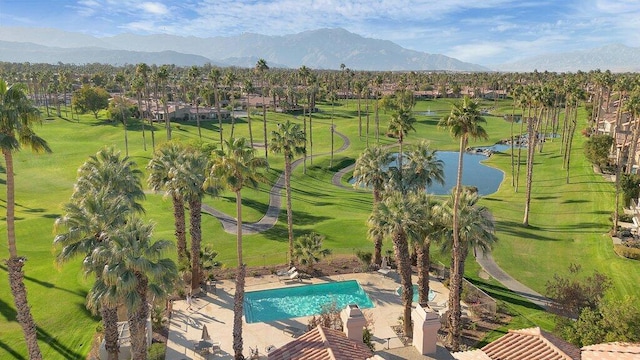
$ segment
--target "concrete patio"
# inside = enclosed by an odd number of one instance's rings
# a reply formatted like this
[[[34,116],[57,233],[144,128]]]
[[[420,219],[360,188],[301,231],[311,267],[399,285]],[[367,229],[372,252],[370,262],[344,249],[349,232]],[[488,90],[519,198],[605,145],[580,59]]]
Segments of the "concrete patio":
[[[219,350],[207,356],[212,359],[233,359],[233,340],[232,336],[233,318],[233,297],[236,286],[232,280],[216,282],[216,292],[192,298],[192,309],[188,310],[186,301],[177,301],[173,303],[166,354],[166,360],[193,359],[203,359],[204,357],[194,351],[194,347],[201,339],[205,324],[212,342],[219,344]],[[356,279],[373,302],[374,307],[364,311],[372,314],[374,321],[373,333],[376,350],[400,348],[404,346],[390,326],[398,325],[398,318],[402,312],[401,298],[396,293],[399,283],[396,276],[386,276],[375,273],[359,273],[317,278],[305,279],[300,282],[283,281],[275,275],[255,277],[247,277],[246,291],[251,291],[283,287],[287,287]],[[243,323],[244,355],[250,359],[251,349],[257,349],[260,358],[266,358],[267,347],[273,346],[277,348],[293,340],[292,328],[306,330],[309,317],[302,317],[277,321],[251,324]],[[434,302],[441,303],[448,299],[448,290],[439,282],[432,280],[429,285],[436,295]]]

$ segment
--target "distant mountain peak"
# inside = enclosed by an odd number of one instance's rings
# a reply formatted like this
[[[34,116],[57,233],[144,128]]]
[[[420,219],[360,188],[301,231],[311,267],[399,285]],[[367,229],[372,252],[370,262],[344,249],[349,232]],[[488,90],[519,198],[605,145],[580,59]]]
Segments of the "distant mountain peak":
[[[45,46],[56,46],[60,48],[77,48],[85,48],[92,46],[113,51],[129,51],[130,61],[126,57],[118,58],[118,63],[134,63],[145,54],[172,51],[174,56],[184,55],[180,61],[187,61],[190,55],[193,61],[201,62],[204,57],[214,63],[224,63],[235,66],[255,66],[246,63],[254,58],[264,58],[270,64],[277,64],[291,68],[297,68],[304,65],[310,68],[323,69],[338,69],[343,63],[356,70],[406,71],[411,70],[485,71],[489,70],[479,65],[464,62],[443,55],[431,54],[405,49],[390,41],[364,37],[339,27],[317,29],[289,35],[274,36],[246,33],[237,36],[200,38],[191,36],[186,37],[165,34],[141,35],[126,33],[114,36],[98,38],[83,34],[58,32],[62,46],[51,42],[51,35],[41,29],[29,30],[29,42]],[[20,34],[25,29],[6,32],[0,26],[0,40],[18,42],[22,42]],[[0,60],[9,61],[15,61],[16,56],[8,60],[6,52],[0,54]],[[23,52],[21,61],[33,61],[33,57],[29,58],[28,54]],[[63,40],[67,36],[73,39],[73,47]],[[95,62],[106,61],[104,57],[86,61]],[[10,45],[4,44],[5,49],[12,55]],[[63,51],[56,50],[59,55]],[[159,59],[150,63],[158,63]],[[126,53],[120,52],[123,57]]]

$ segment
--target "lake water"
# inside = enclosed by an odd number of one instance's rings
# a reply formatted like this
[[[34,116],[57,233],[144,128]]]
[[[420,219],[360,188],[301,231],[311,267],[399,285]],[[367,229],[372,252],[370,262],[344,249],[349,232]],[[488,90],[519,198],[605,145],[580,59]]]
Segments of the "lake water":
[[[485,165],[480,162],[487,159],[486,155],[470,153],[464,153],[463,158],[463,169],[462,184],[466,186],[476,186],[480,195],[483,196],[495,193],[498,189],[504,177],[503,172],[494,168]],[[436,154],[438,159],[444,162],[444,169],[445,184],[434,183],[428,190],[429,194],[442,195],[450,194],[456,182],[458,159],[459,152],[439,151]],[[493,151],[507,151],[498,145],[493,145],[498,147]],[[353,178],[348,182],[353,183]],[[506,145],[501,145],[505,147],[511,148]],[[391,166],[395,165],[392,162]]]

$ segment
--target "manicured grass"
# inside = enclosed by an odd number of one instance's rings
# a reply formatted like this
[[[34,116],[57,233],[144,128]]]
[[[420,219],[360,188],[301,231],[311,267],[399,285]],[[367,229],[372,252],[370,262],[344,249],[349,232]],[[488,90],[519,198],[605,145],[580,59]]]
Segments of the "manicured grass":
[[[608,217],[612,210],[612,186],[591,172],[591,167],[582,159],[581,140],[577,134],[574,146],[570,184],[564,184],[564,174],[560,167],[559,140],[546,144],[543,153],[537,155],[530,229],[520,226],[524,204],[524,166],[522,170],[520,191],[516,194],[511,187],[509,156],[496,154],[486,162],[505,171],[505,181],[498,192],[481,201],[492,210],[497,222],[499,241],[493,255],[505,270],[536,290],[543,291],[545,281],[557,272],[564,272],[570,262],[580,262],[586,270],[598,269],[614,279],[614,296],[639,295],[636,285],[640,276],[637,263],[617,258],[612,250],[610,239],[604,235],[609,225]],[[124,153],[123,127],[83,115],[80,122],[54,118],[35,131],[49,141],[54,153],[49,155],[34,155],[25,149],[16,156],[17,232],[18,252],[29,259],[25,267],[29,300],[39,331],[44,357],[48,359],[85,358],[98,321],[84,309],[84,298],[92,280],[83,278],[79,259],[59,267],[54,263],[52,224],[71,194],[77,168],[91,155],[105,145],[114,145]],[[356,101],[350,100],[347,105],[335,106],[335,129],[351,139],[351,147],[335,156],[333,169],[329,169],[331,106],[320,103],[321,112],[313,115],[314,154],[327,154],[307,162],[307,175],[299,166],[292,175],[295,237],[313,230],[326,236],[325,244],[338,255],[351,254],[358,250],[370,251],[373,247],[367,237],[366,220],[371,210],[371,193],[338,188],[329,184],[336,168],[353,162],[366,146],[366,136],[359,137]],[[249,265],[273,267],[286,261],[287,245],[286,212],[284,208],[275,227],[263,234],[244,236],[244,255]],[[512,327],[540,325],[549,330],[554,325],[548,315],[501,287],[497,282],[478,279],[478,265],[469,259],[466,275],[505,304],[516,316]],[[453,99],[419,101],[416,113],[431,111],[433,115],[417,114],[416,133],[408,133],[407,142],[429,139],[433,147],[442,150],[457,150],[458,143],[444,130],[436,129],[437,120],[448,113]],[[11,295],[6,289],[0,296],[0,358],[26,358],[26,350],[20,329],[15,319]],[[203,244],[212,244],[219,253],[218,258],[227,267],[235,267],[235,235],[223,232],[220,223],[213,217],[203,214]],[[173,224],[171,201],[151,192],[144,203],[147,218],[156,223],[155,238],[173,239]],[[243,189],[243,216],[246,221],[257,221],[267,209],[269,185],[262,185],[259,190]],[[147,150],[143,150],[141,127],[134,122],[129,133],[130,155],[142,169],[152,156],[150,133],[146,128]],[[471,146],[490,144],[509,136],[509,124],[499,116],[487,116],[486,128],[491,139]],[[206,198],[205,202],[229,214],[235,215],[235,200],[231,193],[223,193],[218,199]],[[196,123],[173,124],[173,137],[185,141],[198,139]],[[217,143],[219,138],[217,122],[202,122],[203,141]],[[271,182],[281,173],[283,165],[282,154],[269,154],[270,170],[267,175]],[[302,116],[268,113],[268,131],[274,130],[276,123],[288,120],[302,123]],[[261,114],[252,116],[254,142],[263,143]],[[510,101],[487,102],[481,106],[503,113],[510,113]],[[390,113],[381,113],[381,145],[394,145],[396,140],[383,136]],[[248,125],[243,121],[236,124],[235,135],[248,137]],[[155,135],[157,144],[166,137],[163,125],[157,124]],[[369,143],[375,145],[373,112],[371,113]],[[6,269],[0,277],[0,288],[8,289]],[[449,259],[433,250],[436,259],[448,265]],[[342,139],[335,135],[335,148],[342,146]],[[0,250],[0,257],[7,257],[6,244]],[[230,127],[226,122],[223,134],[228,138]],[[4,198],[5,188],[0,184],[0,198]],[[363,103],[363,129],[367,126]],[[262,157],[264,149],[259,148],[257,154]]]

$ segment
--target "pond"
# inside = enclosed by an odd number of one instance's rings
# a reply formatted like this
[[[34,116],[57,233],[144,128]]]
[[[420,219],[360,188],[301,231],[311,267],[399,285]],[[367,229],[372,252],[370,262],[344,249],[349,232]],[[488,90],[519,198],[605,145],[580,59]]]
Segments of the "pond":
[[[463,158],[463,169],[462,184],[466,186],[474,186],[478,188],[479,195],[483,196],[495,193],[498,189],[504,177],[503,171],[484,165],[481,161],[486,160],[487,156],[482,154],[468,153],[464,153]],[[444,161],[444,173],[445,181],[444,185],[436,183],[429,187],[428,192],[435,195],[443,195],[450,194],[456,182],[458,159],[459,152],[443,151],[438,151],[436,154],[438,159]],[[353,177],[349,182],[354,183]],[[396,165],[394,161],[390,166]],[[493,151],[501,151],[496,149]]]
[[[498,189],[504,177],[503,171],[484,165],[481,161],[486,160],[487,156],[480,154],[464,153],[463,158],[463,169],[462,184],[468,186],[476,186],[480,195],[483,196],[495,193]],[[430,194],[441,195],[450,194],[456,183],[457,171],[459,152],[442,151],[436,153],[438,158],[444,162],[445,185],[434,183],[428,190]]]

